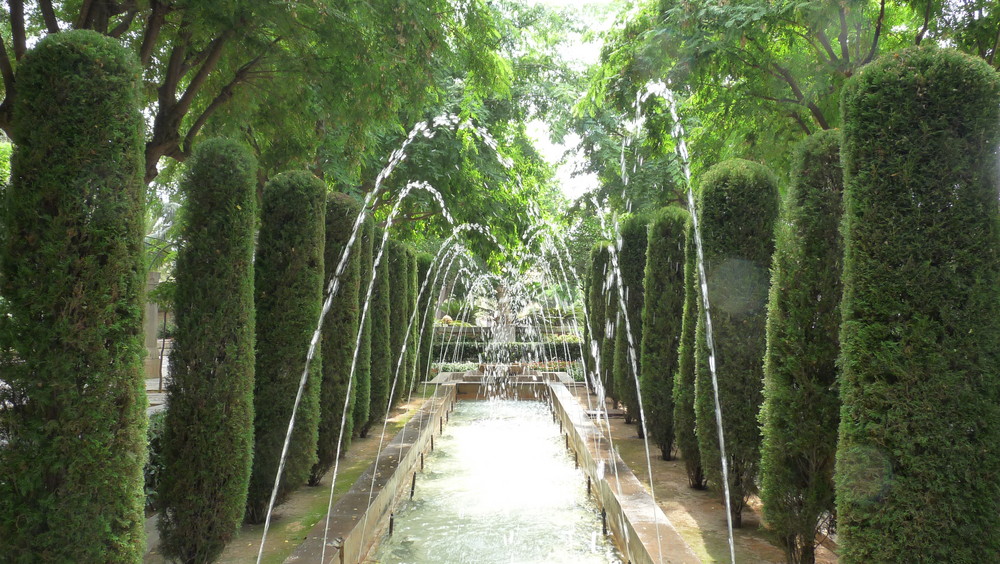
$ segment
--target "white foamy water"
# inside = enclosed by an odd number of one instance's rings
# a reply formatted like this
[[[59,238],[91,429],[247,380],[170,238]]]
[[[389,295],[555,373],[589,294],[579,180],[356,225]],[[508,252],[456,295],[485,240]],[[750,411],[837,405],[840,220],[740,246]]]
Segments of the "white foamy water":
[[[418,474],[414,500],[404,502],[396,511],[394,533],[377,548],[372,561],[383,563],[513,563],[618,564],[622,562],[611,543],[602,536],[600,512],[586,494],[586,478],[582,471],[574,468],[573,456],[566,450],[564,440],[545,405],[540,402],[492,400],[458,402],[443,435],[435,439],[435,451],[427,457],[424,472]]]

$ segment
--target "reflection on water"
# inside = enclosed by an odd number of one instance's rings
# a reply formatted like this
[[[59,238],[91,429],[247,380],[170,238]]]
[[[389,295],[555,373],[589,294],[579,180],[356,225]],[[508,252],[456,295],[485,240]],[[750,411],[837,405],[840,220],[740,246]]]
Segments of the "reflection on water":
[[[415,498],[396,509],[394,534],[376,549],[374,561],[382,563],[563,563],[568,564],[621,563],[616,551],[602,535],[599,511],[586,494],[586,479],[581,470],[577,470],[560,434],[544,403],[507,400],[459,401],[442,436],[435,440],[435,451],[426,459],[425,472],[418,474]]]

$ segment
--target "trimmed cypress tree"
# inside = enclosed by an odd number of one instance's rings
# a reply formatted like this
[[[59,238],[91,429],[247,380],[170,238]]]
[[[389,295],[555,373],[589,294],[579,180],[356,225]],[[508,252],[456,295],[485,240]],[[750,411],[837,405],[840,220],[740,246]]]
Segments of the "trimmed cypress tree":
[[[317,485],[325,473],[335,464],[338,448],[338,439],[341,435],[341,421],[344,420],[341,455],[346,453],[353,431],[353,386],[347,388],[358,329],[359,283],[360,266],[357,244],[351,248],[345,268],[339,280],[339,288],[324,319],[321,340],[322,374],[320,396],[320,414],[318,430],[317,462],[312,468],[309,480],[310,485]],[[334,191],[327,196],[326,209],[324,260],[324,295],[339,266],[343,252],[351,237],[355,221],[360,211],[360,205],[352,196]],[[344,418],[345,407],[349,416]]]
[[[761,495],[764,517],[781,542],[791,563],[812,564],[815,560],[814,552],[820,514],[834,510],[833,475],[839,414],[839,402],[836,385],[841,286],[840,278],[843,248],[839,231],[843,177],[840,161],[840,131],[826,130],[811,136],[798,146],[793,159],[790,190],[785,199],[782,221],[778,224],[768,309],[764,396],[760,417],[763,440],[761,451]]]
[[[673,424],[675,439],[679,452],[685,463],[689,486],[695,489],[705,489],[707,485],[706,478],[701,462],[701,457],[696,430],[695,399],[695,334],[700,297],[698,285],[698,275],[697,254],[690,215],[684,227],[684,249],[683,292],[684,299],[680,332],[680,339],[677,351],[677,370],[674,377],[672,394],[673,402]]]
[[[323,260],[326,188],[322,181],[305,171],[293,171],[277,175],[265,185],[255,268],[255,289],[257,316],[257,351],[254,394],[255,421],[255,450],[247,503],[247,520],[253,523],[264,521],[302,372],[305,367],[309,344],[316,327],[322,307],[324,264]],[[308,480],[312,467],[316,463],[321,369],[321,352],[318,348],[310,364],[307,382],[295,419],[294,429],[277,498],[277,503]]]
[[[362,438],[367,436],[369,430],[375,425],[382,423],[386,416],[393,366],[391,361],[390,334],[390,243],[388,239],[380,261],[375,270],[375,284],[371,301],[369,315],[371,319],[371,361],[370,365],[371,375],[369,418],[361,433]],[[381,244],[384,232],[383,228],[375,227],[373,234],[374,249]]]
[[[612,264],[609,256],[607,260],[607,271],[604,281],[604,292],[600,299],[604,300],[605,315],[604,320],[604,334],[601,344],[601,365],[602,379],[608,397],[612,400],[612,404],[617,407],[619,400],[618,390],[615,382],[614,373],[617,332],[622,324],[621,320],[618,294],[617,277],[612,270]],[[604,252],[610,254],[606,247]]]
[[[391,394],[390,404],[393,408],[405,394],[405,372],[406,360],[402,352],[407,326],[407,304],[408,280],[407,271],[408,263],[407,254],[408,250],[406,245],[399,241],[390,239],[387,246],[388,270],[390,285],[390,315],[389,319],[390,335],[390,367],[388,387]]]
[[[252,459],[255,314],[253,286],[254,235],[256,227],[256,163],[247,148],[228,139],[212,139],[197,145],[180,188],[186,196],[186,218],[175,270],[176,285],[173,311],[177,327],[170,363],[170,375],[162,444],[163,469],[158,494],[162,510],[158,522],[163,553],[182,562],[211,562],[230,540],[243,520]]]
[[[1000,363],[1000,220],[997,196],[997,147],[1000,143],[1000,77],[987,63],[952,50],[912,48],[885,57],[855,74],[842,93],[845,238],[840,367],[842,403],[836,473],[838,524],[843,562],[901,562],[915,557],[928,562],[1000,562],[1000,536],[993,530],[1000,501],[1000,383],[997,376]]]
[[[614,375],[619,397],[626,409],[625,423],[637,422],[637,434],[643,437],[643,431],[636,383],[641,378],[642,370],[640,351],[642,336],[642,314],[644,303],[644,293],[643,282],[645,270],[648,223],[646,216],[632,216],[623,224],[620,232],[622,243],[619,255],[619,263],[626,305],[616,337]],[[636,366],[633,371],[630,342],[634,348]],[[631,329],[632,338],[630,341],[627,327]],[[625,322],[625,314],[628,318],[628,326]]]
[[[357,358],[355,362],[353,420],[353,435],[364,436],[363,432],[367,430],[370,408],[372,353],[371,343],[372,313],[369,305],[369,311],[364,317],[360,330],[360,341],[355,334],[357,345]],[[359,233],[359,240],[356,244],[359,261],[359,315],[365,311],[365,302],[369,299],[368,289],[372,279],[374,222],[370,216],[366,216]]]
[[[2,368],[7,388],[0,391],[0,403],[11,402],[0,413],[0,433],[8,442],[0,451],[0,550],[4,558],[56,562],[139,562],[144,551],[143,468],[146,457],[146,400],[143,377],[143,195],[143,127],[137,63],[116,41],[90,31],[69,31],[44,37],[18,64],[18,93],[14,111],[12,182],[4,191],[2,266],[5,348],[19,360]]]
[[[435,257],[429,253],[419,253],[417,257],[418,284],[417,289],[419,300],[417,307],[417,317],[415,323],[420,324],[417,329],[420,333],[420,342],[419,340],[416,382],[423,382],[428,379],[430,372],[429,360],[434,318],[433,312],[428,312],[432,302],[432,298],[435,294],[435,289],[432,285],[433,278],[427,279],[434,274],[431,268]],[[421,297],[419,293],[421,286],[427,284]]]
[[[773,234],[778,208],[777,182],[773,174],[762,165],[735,158],[721,163],[708,170],[702,181],[698,208],[701,221],[704,257],[717,356],[717,373],[727,452],[731,498],[730,512],[735,526],[741,526],[742,511],[750,495],[755,494],[760,455],[760,435],[757,418],[762,399],[762,360],[766,346],[765,329],[769,266],[774,247]],[[710,482],[722,487],[722,478],[714,400],[705,334],[704,316],[700,313],[696,333],[696,424],[703,467]]]
[[[589,273],[589,284],[587,297],[588,301],[589,327],[590,340],[587,341],[587,349],[595,361],[592,365],[592,378],[595,383],[599,382],[604,386],[603,369],[603,359],[600,359],[600,371],[597,363],[603,342],[606,306],[603,293],[603,289],[607,264],[607,252],[603,245],[597,244],[591,250],[591,267]]]
[[[837,427],[840,403],[837,394],[837,355],[839,348],[842,245],[839,228],[842,211],[843,172],[840,166],[840,130],[826,130],[807,138],[796,150],[792,163],[792,181],[775,235],[775,251],[771,271],[771,290],[768,298],[767,351],[764,357],[764,404],[759,415],[763,437],[761,448],[761,499],[764,505],[764,518],[783,544],[789,562],[809,564],[815,561],[815,548],[820,514],[833,510],[833,467],[837,445]]]
[[[417,253],[410,247],[408,251],[407,286],[408,290],[407,305],[407,324],[410,333],[407,343],[407,384],[405,388],[408,397],[416,380],[415,373],[417,360],[419,320],[414,316],[417,306],[417,296],[419,288]]]
[[[679,207],[667,207],[657,212],[649,226],[644,279],[644,307],[642,311],[641,372],[641,390],[644,398],[647,428],[660,449],[663,460],[670,460],[674,442],[674,414],[673,389],[674,375],[677,370],[684,300],[685,228],[689,214]]]

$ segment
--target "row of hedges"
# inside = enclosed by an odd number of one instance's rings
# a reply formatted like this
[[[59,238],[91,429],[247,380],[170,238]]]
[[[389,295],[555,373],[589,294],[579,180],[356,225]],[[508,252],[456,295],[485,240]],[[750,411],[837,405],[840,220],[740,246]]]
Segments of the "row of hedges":
[[[760,488],[765,520],[785,548],[789,562],[812,562],[821,516],[836,515],[843,562],[896,562],[918,555],[932,561],[992,561],[1000,558],[1000,539],[988,529],[1000,500],[994,477],[1000,470],[1000,382],[994,377],[1000,362],[1000,216],[998,212],[996,147],[1000,144],[1000,79],[988,65],[954,51],[913,48],[865,68],[846,86],[842,101],[844,132],[823,132],[805,141],[795,154],[791,185],[778,220],[778,195],[774,176],[760,165],[740,160],[718,164],[701,178],[698,207],[713,328],[732,502],[729,511],[738,526],[746,500]],[[721,467],[705,316],[691,230],[683,237],[681,214],[664,212],[650,230],[645,288],[642,389],[654,405],[648,412],[651,432],[667,453],[671,426],[692,486],[721,485]],[[616,282],[630,285],[624,260],[620,282],[607,275],[607,248],[595,248],[588,288],[589,337],[604,366],[623,352],[606,349],[618,317]],[[931,508],[944,518],[914,519]],[[628,391],[619,387],[619,397],[629,403]],[[627,254],[628,239],[623,232],[622,256]],[[673,401],[673,422],[664,420]]]
[[[163,553],[180,562],[207,562],[216,559],[242,522],[264,520],[311,338],[319,318],[324,293],[352,231],[360,206],[344,194],[329,194],[325,183],[304,170],[279,174],[266,183],[258,216],[256,163],[246,146],[220,138],[197,145],[180,185],[186,200],[183,244],[177,256],[174,310],[177,324],[166,413],[150,437],[157,456],[146,469],[152,491],[144,492],[144,468],[148,450],[142,360],[144,266],[143,261],[143,119],[140,111],[138,69],[116,41],[89,31],[71,31],[48,36],[19,62],[12,181],[3,192],[0,274],[4,309],[0,324],[4,387],[0,387],[0,552],[22,560],[109,562],[140,561],[146,548],[143,530],[146,493],[158,511]],[[370,221],[342,273],[296,416],[278,501],[308,479],[316,480],[334,463],[345,405],[344,435],[350,436],[356,412],[370,425],[370,415],[349,405],[349,381],[358,321],[360,277],[371,272]],[[415,318],[417,274],[416,254],[405,249],[396,310]],[[404,387],[411,381],[417,359],[415,342],[405,360]],[[392,333],[414,341],[417,333],[404,322]],[[389,357],[389,340],[378,341],[373,358]],[[382,317],[379,331],[389,334],[388,316]],[[378,279],[391,280],[383,267]],[[363,368],[355,381],[368,378]]]

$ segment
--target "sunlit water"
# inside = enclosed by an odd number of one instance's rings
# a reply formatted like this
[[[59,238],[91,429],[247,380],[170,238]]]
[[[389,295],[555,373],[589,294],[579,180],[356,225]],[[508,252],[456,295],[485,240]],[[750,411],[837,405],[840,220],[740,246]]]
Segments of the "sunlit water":
[[[602,536],[600,512],[586,494],[586,478],[582,471],[575,469],[572,455],[566,450],[564,440],[545,405],[540,402],[492,400],[458,402],[443,435],[435,439],[435,451],[427,457],[424,472],[418,474],[414,500],[404,502],[396,511],[394,533],[376,549],[373,561],[384,563],[556,563],[622,563],[609,541]]]

